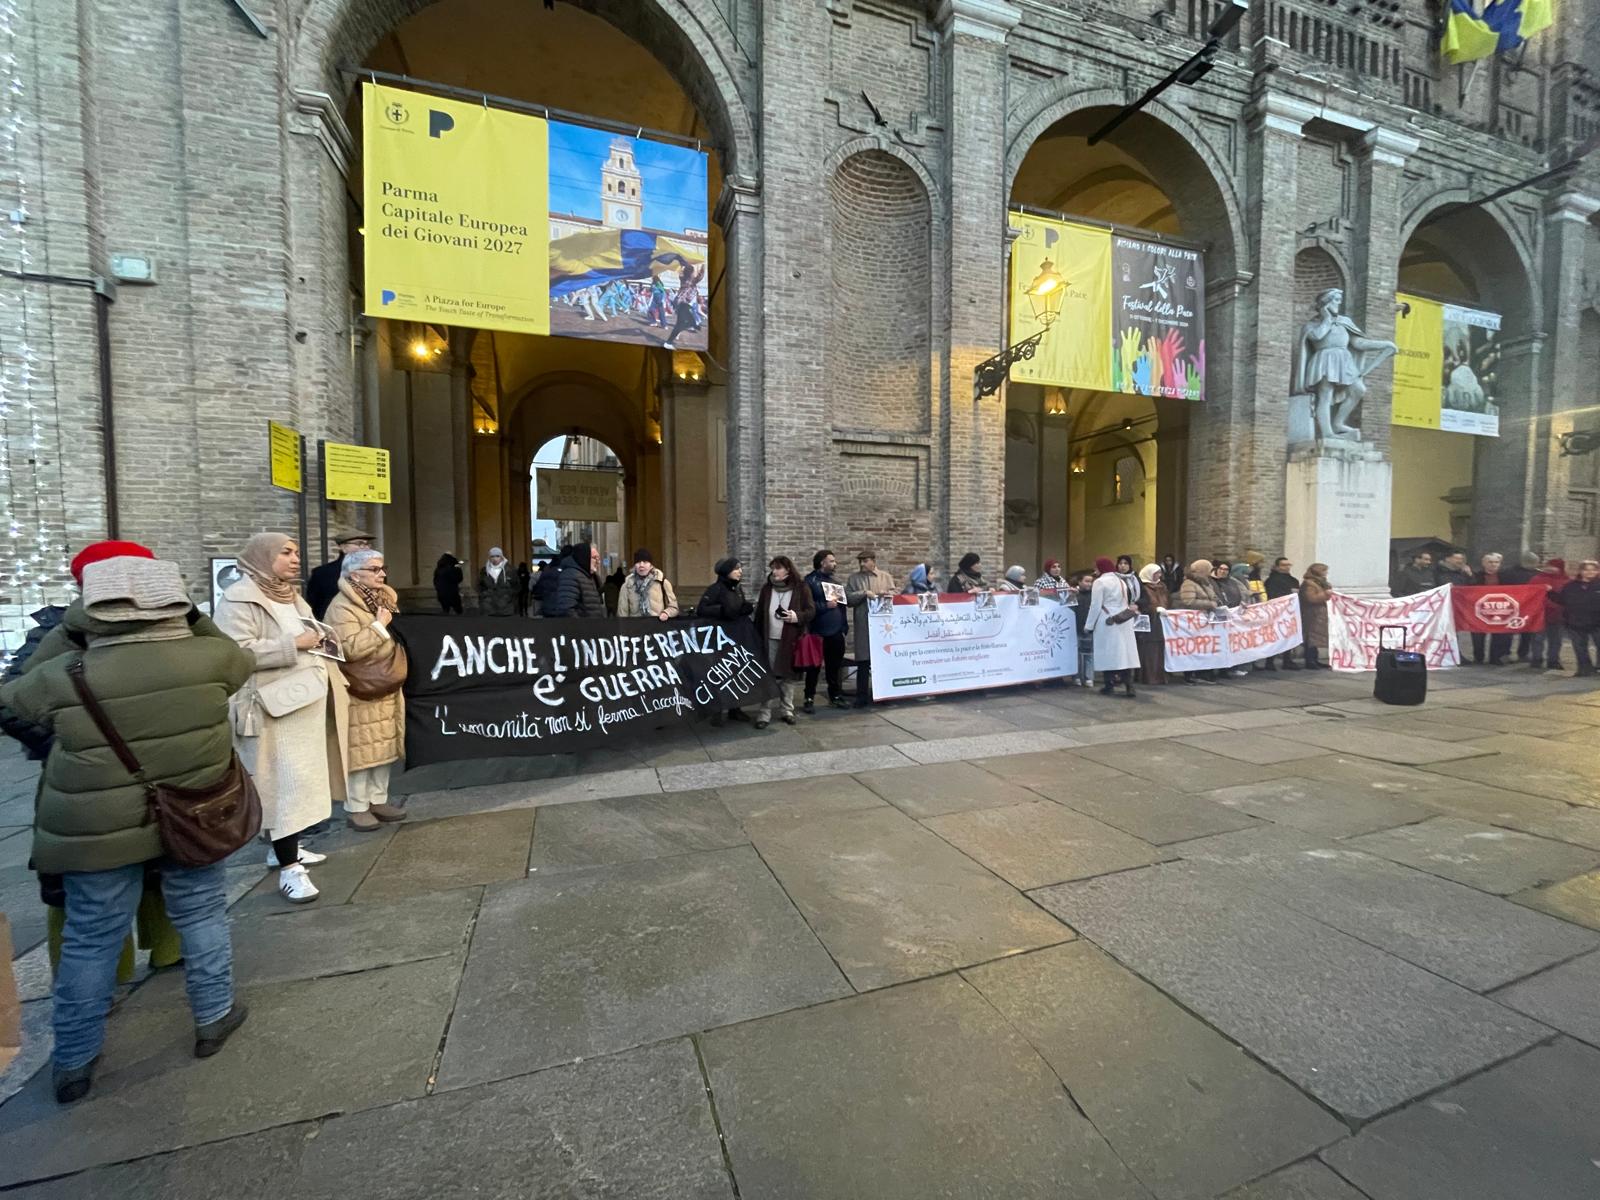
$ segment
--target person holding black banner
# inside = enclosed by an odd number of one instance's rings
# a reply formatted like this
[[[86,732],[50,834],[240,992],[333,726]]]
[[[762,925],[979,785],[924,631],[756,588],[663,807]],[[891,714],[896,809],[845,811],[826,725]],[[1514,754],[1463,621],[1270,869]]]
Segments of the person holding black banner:
[[[376,832],[383,824],[404,821],[406,811],[388,803],[391,765],[404,757],[404,704],[401,690],[405,672],[405,658],[388,628],[398,611],[398,597],[389,586],[382,552],[370,549],[347,554],[343,562],[339,593],[327,610],[327,623],[334,629],[346,661],[342,667],[351,691],[349,713],[349,755],[347,761],[347,796],[344,802],[347,824],[359,832]],[[386,695],[376,695],[375,691],[389,688]]]
[[[756,716],[755,729],[764,729],[769,725],[774,703],[778,704],[783,721],[790,726],[795,724],[794,693],[797,681],[793,660],[795,645],[813,623],[817,613],[810,581],[800,578],[791,560],[784,556],[776,556],[769,564],[770,574],[760,593],[755,612],[756,627],[766,649],[768,667],[780,687],[778,698],[764,701]],[[808,672],[809,684],[814,687],[815,673]]]
[[[569,559],[562,565],[552,616],[603,619],[608,615],[596,578],[600,565],[598,551],[588,543],[577,543],[572,546]]]
[[[715,566],[716,581],[702,594],[695,608],[695,617],[702,620],[723,621],[735,621],[752,614],[753,605],[742,591],[742,562],[731,556],[718,561]],[[727,718],[742,722],[750,719],[741,709],[735,708],[724,713],[719,711],[711,717],[710,724],[715,727],[722,726]]]
[[[1128,699],[1135,695],[1133,673],[1140,665],[1134,622],[1139,589],[1136,582],[1130,587],[1125,576],[1117,571],[1111,558],[1101,557],[1096,562],[1097,577],[1092,588],[1085,625],[1092,634],[1095,667],[1102,672],[1104,684],[1100,690],[1103,695],[1113,695],[1116,683],[1123,683]]]
[[[679,614],[678,603],[671,584],[662,571],[654,566],[651,553],[643,547],[635,552],[633,570],[621,583],[616,614],[621,618],[653,618],[664,622]]]
[[[440,556],[433,574],[433,583],[437,599],[443,614],[463,614],[461,590],[464,577],[460,562],[454,555],[447,553]]]
[[[816,612],[809,631],[821,637],[824,660],[824,667],[806,667],[805,679],[804,712],[813,713],[815,696],[819,675],[825,675],[829,702],[833,708],[845,708],[849,706],[842,692],[842,669],[848,626],[845,589],[834,580],[836,558],[830,550],[822,549],[813,556],[813,570],[806,580]]]

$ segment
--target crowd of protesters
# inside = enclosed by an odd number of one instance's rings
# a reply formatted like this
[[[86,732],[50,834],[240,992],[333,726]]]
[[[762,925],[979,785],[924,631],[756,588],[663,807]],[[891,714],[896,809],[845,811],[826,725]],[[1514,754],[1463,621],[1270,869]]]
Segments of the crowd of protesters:
[[[234,999],[222,862],[190,867],[170,859],[146,807],[149,787],[207,788],[242,766],[259,796],[267,865],[285,903],[306,904],[319,896],[308,869],[325,860],[302,840],[328,823],[337,801],[351,830],[370,832],[406,818],[403,808],[389,803],[389,772],[403,757],[405,656],[389,629],[400,608],[380,551],[360,532],[341,537],[338,557],[313,571],[302,594],[300,546],[286,533],[250,537],[237,556],[238,573],[209,617],[191,603],[178,568],[132,542],[97,542],[72,560],[81,595],[70,605],[39,610],[39,627],[9,660],[0,692],[0,725],[44,765],[39,785],[31,862],[46,906],[54,986],[54,1088],[60,1103],[73,1103],[90,1091],[115,987],[130,977],[135,946],[148,950],[153,970],[183,964],[198,1057],[215,1054],[248,1014]],[[1073,608],[1080,637],[1080,684],[1099,677],[1106,696],[1133,696],[1136,685],[1217,684],[1258,671],[1327,669],[1329,569],[1315,562],[1297,579],[1292,561],[1251,553],[1178,563],[1170,555],[1137,570],[1131,556],[1098,559],[1093,570],[1066,571],[1052,558],[1034,578],[1018,563],[989,578],[978,553],[963,554],[942,590],[949,594],[1037,591]],[[878,598],[939,592],[932,562],[914,563],[901,583],[865,548],[842,581],[837,555],[821,548],[804,575],[787,555],[774,556],[750,599],[742,561],[725,557],[691,612],[703,620],[752,619],[779,691],[754,714],[754,729],[814,712],[820,684],[830,707],[847,708],[846,661],[855,666],[854,704],[871,703],[868,606]],[[674,586],[645,549],[604,579],[596,548],[578,542],[535,573],[492,548],[475,581],[480,614],[667,621],[685,614]],[[1563,637],[1571,639],[1580,676],[1593,676],[1600,647],[1600,563],[1585,559],[1572,579],[1559,558],[1505,570],[1500,554],[1484,555],[1475,573],[1457,553],[1436,564],[1424,550],[1399,571],[1394,594],[1407,595],[1446,583],[1544,585],[1546,630],[1521,638],[1516,657],[1537,669],[1559,668]],[[1298,596],[1304,636],[1302,651],[1228,670],[1175,673],[1164,668],[1162,612],[1234,608]],[[433,575],[441,611],[463,613],[464,564],[444,554]],[[1473,636],[1473,661],[1502,666],[1514,650],[1511,635]],[[753,719],[736,709],[713,716],[713,724]]]
[[[1534,632],[1496,634],[1470,633],[1471,654],[1462,661],[1471,665],[1506,666],[1509,658],[1536,671],[1565,669],[1560,655],[1566,639],[1572,642],[1577,677],[1595,676],[1600,643],[1600,562],[1585,559],[1572,574],[1563,558],[1542,559],[1533,553],[1522,554],[1518,566],[1506,567],[1504,556],[1494,551],[1480,556],[1478,569],[1472,570],[1464,553],[1455,550],[1444,555],[1436,562],[1432,550],[1418,549],[1400,569],[1390,591],[1397,597],[1413,595],[1445,584],[1491,586],[1535,585],[1543,589],[1543,630]]]

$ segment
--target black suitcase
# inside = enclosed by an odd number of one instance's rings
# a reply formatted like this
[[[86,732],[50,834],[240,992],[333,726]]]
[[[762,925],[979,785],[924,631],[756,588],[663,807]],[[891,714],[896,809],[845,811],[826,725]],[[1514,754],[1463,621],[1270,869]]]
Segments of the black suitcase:
[[[1379,629],[1380,645],[1376,660],[1376,675],[1374,687],[1374,698],[1386,704],[1411,706],[1423,704],[1427,693],[1427,675],[1426,662],[1422,654],[1404,649],[1407,643],[1405,626],[1384,626]],[[1396,629],[1401,635],[1399,648],[1387,645],[1383,634]]]

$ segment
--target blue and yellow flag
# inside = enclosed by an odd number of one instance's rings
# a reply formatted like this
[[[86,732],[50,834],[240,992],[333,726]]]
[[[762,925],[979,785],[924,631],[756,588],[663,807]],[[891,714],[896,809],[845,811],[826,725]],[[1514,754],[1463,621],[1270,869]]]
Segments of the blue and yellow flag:
[[[1440,49],[1451,64],[1470,62],[1516,49],[1537,33],[1551,26],[1554,20],[1554,0],[1491,0],[1479,14],[1473,0],[1451,0]]]

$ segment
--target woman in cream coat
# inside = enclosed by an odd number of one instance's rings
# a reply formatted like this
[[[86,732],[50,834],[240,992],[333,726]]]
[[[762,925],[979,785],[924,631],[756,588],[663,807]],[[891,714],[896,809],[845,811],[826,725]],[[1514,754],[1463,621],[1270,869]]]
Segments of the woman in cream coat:
[[[302,623],[313,615],[299,591],[300,554],[297,542],[286,534],[262,533],[251,537],[237,559],[244,578],[227,589],[213,619],[218,627],[256,657],[256,671],[246,686],[231,699],[231,716],[236,748],[261,797],[264,827],[274,846],[268,865],[279,867],[279,890],[290,903],[307,903],[319,895],[305,867],[325,859],[298,846],[301,832],[331,816],[332,800],[346,798],[345,763],[348,740],[348,702],[343,677],[325,658],[308,652],[318,644],[318,634]]]

